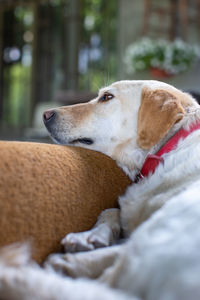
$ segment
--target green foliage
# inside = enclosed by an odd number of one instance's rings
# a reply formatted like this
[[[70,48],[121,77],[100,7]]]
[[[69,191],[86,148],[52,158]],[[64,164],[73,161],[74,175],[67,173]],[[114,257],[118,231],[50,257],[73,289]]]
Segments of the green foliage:
[[[102,86],[104,86],[116,80],[117,66],[117,1],[97,0],[81,0],[80,15],[80,49],[88,49],[88,64],[85,72],[79,73],[79,80],[78,89],[96,91]],[[20,50],[22,57],[17,61],[5,62],[4,69],[4,104],[3,120],[6,125],[10,125],[18,127],[25,127],[29,125],[31,88],[32,83],[31,79],[32,65],[28,66],[24,65],[23,57],[24,53],[24,46],[28,44],[31,48],[33,42],[25,38],[25,33],[29,33],[28,38],[33,31],[34,17],[33,7],[28,5],[19,5],[5,11],[4,16],[4,26],[9,34],[5,34],[4,43],[8,48],[16,47]],[[50,21],[47,29],[45,21],[41,20],[42,27],[41,29],[43,36],[46,30],[47,41],[53,41],[49,46],[49,50],[52,54],[52,70],[56,70],[52,75],[52,81],[48,84],[55,90],[65,88],[63,81],[66,80],[65,73],[68,67],[64,57],[64,50],[66,57],[68,49],[67,45],[68,41],[67,25],[70,19],[69,8],[72,0],[49,0],[41,3],[40,10],[46,17],[47,13]],[[92,43],[94,36],[99,37],[99,43],[96,47],[100,54],[98,59],[91,59],[90,50],[95,47]],[[43,51],[47,51],[48,45],[42,47]]]
[[[99,48],[101,52],[101,58],[96,61],[89,60],[88,70],[87,73],[80,75],[80,88],[85,89],[90,89],[96,91],[98,86],[105,85],[105,81],[110,81],[109,78],[116,80],[117,66],[117,1],[97,0],[82,0],[81,20],[82,24],[81,29],[81,46],[87,46],[89,50],[91,47],[91,39],[93,35],[97,35],[100,39],[100,43]]]
[[[29,113],[30,109],[29,105],[30,89],[31,80],[30,82],[31,72],[31,66],[24,66],[19,63],[13,65],[6,69],[5,74],[5,78],[9,83],[10,88],[5,91],[5,96],[6,100],[4,110],[4,122],[8,122],[10,125],[23,127],[28,125],[29,119]]]

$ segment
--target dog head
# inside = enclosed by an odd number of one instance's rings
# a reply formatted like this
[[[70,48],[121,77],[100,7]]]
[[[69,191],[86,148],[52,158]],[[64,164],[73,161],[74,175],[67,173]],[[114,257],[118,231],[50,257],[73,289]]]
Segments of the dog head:
[[[119,81],[99,91],[98,97],[87,103],[57,108],[44,112],[44,122],[53,139],[60,144],[79,146],[99,151],[112,157],[122,166],[130,176],[130,172],[134,176],[135,171],[141,168],[144,159],[147,152],[157,145],[168,135],[172,128],[182,120],[187,111],[198,105],[192,97],[164,83],[156,81]]]

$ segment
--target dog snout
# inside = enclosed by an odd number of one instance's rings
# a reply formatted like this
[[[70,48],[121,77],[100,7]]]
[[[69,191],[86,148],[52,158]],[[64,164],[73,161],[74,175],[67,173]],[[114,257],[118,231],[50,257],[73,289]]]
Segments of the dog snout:
[[[53,110],[48,110],[44,112],[43,115],[43,120],[45,125],[50,125],[50,122],[51,124],[54,120],[56,115],[56,112]]]

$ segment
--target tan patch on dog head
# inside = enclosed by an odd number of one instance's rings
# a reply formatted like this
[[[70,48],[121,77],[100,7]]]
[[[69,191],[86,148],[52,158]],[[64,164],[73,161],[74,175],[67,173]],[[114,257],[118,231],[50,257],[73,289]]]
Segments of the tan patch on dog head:
[[[184,114],[184,110],[180,100],[177,96],[172,94],[165,90],[160,89],[156,90],[152,90],[148,88],[144,88],[142,94],[142,99],[138,115],[138,135],[137,142],[138,146],[145,150],[149,149],[160,141],[168,132],[173,125],[177,122],[181,120]]]
[[[171,93],[177,98],[179,99],[181,104],[184,108],[191,107],[196,107],[197,103],[195,99],[191,97],[192,96],[188,94],[177,89],[173,89],[169,87],[168,90]]]

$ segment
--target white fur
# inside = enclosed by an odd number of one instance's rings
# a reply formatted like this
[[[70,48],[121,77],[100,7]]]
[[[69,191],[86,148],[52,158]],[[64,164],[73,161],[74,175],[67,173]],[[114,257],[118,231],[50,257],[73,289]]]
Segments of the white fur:
[[[110,284],[142,299],[146,299],[150,300],[159,299],[167,300],[184,299],[190,300],[199,299],[200,291],[199,279],[200,277],[200,251],[199,253],[200,241],[199,227],[200,219],[200,197],[199,192],[200,178],[191,185],[183,187],[181,192],[177,195],[173,197],[147,221],[142,224],[132,235],[124,249],[121,257],[112,269],[106,271],[109,274],[104,274],[104,280],[107,280]]]
[[[92,231],[81,234],[72,234],[65,239],[68,249],[76,244],[77,251],[83,246],[87,249],[94,249],[101,239],[101,245],[111,245],[119,234],[119,223],[121,224],[123,232],[129,239],[126,243],[115,247],[105,248],[82,253],[55,255],[46,262],[46,271],[34,265],[22,265],[21,267],[0,261],[0,295],[6,299],[50,299],[84,299],[131,299],[158,300],[198,300],[200,296],[200,235],[199,231],[200,225],[200,130],[196,130],[185,139],[179,141],[177,148],[164,156],[164,164],[160,164],[155,173],[144,179],[137,184],[132,184],[119,200],[121,210],[119,215],[116,210],[105,211],[100,217],[95,227]],[[142,88],[147,87],[154,89],[169,89],[173,93],[176,89],[166,84],[155,81],[123,81],[114,84],[100,91],[99,98],[105,91],[114,94],[115,98],[107,103],[98,103],[98,99],[94,99],[92,103],[93,110],[88,119],[83,120],[75,126],[66,109],[66,125],[60,122],[53,130],[53,137],[66,144],[73,138],[84,137],[94,138],[94,144],[86,147],[101,151],[117,160],[118,164],[133,178],[141,167],[147,154],[156,152],[176,131],[182,127],[188,129],[190,125],[196,121],[200,121],[200,112],[198,104],[191,99],[192,105],[185,110],[185,116],[180,122],[173,126],[164,139],[147,151],[140,149],[137,145],[137,118],[141,100]],[[53,273],[51,269],[76,277],[99,277],[99,283],[89,280],[77,279],[79,280],[66,279]],[[125,143],[120,152],[116,150],[121,143]],[[13,293],[17,289],[18,297]],[[126,126],[121,126],[126,119]],[[117,293],[112,288],[118,289]]]

